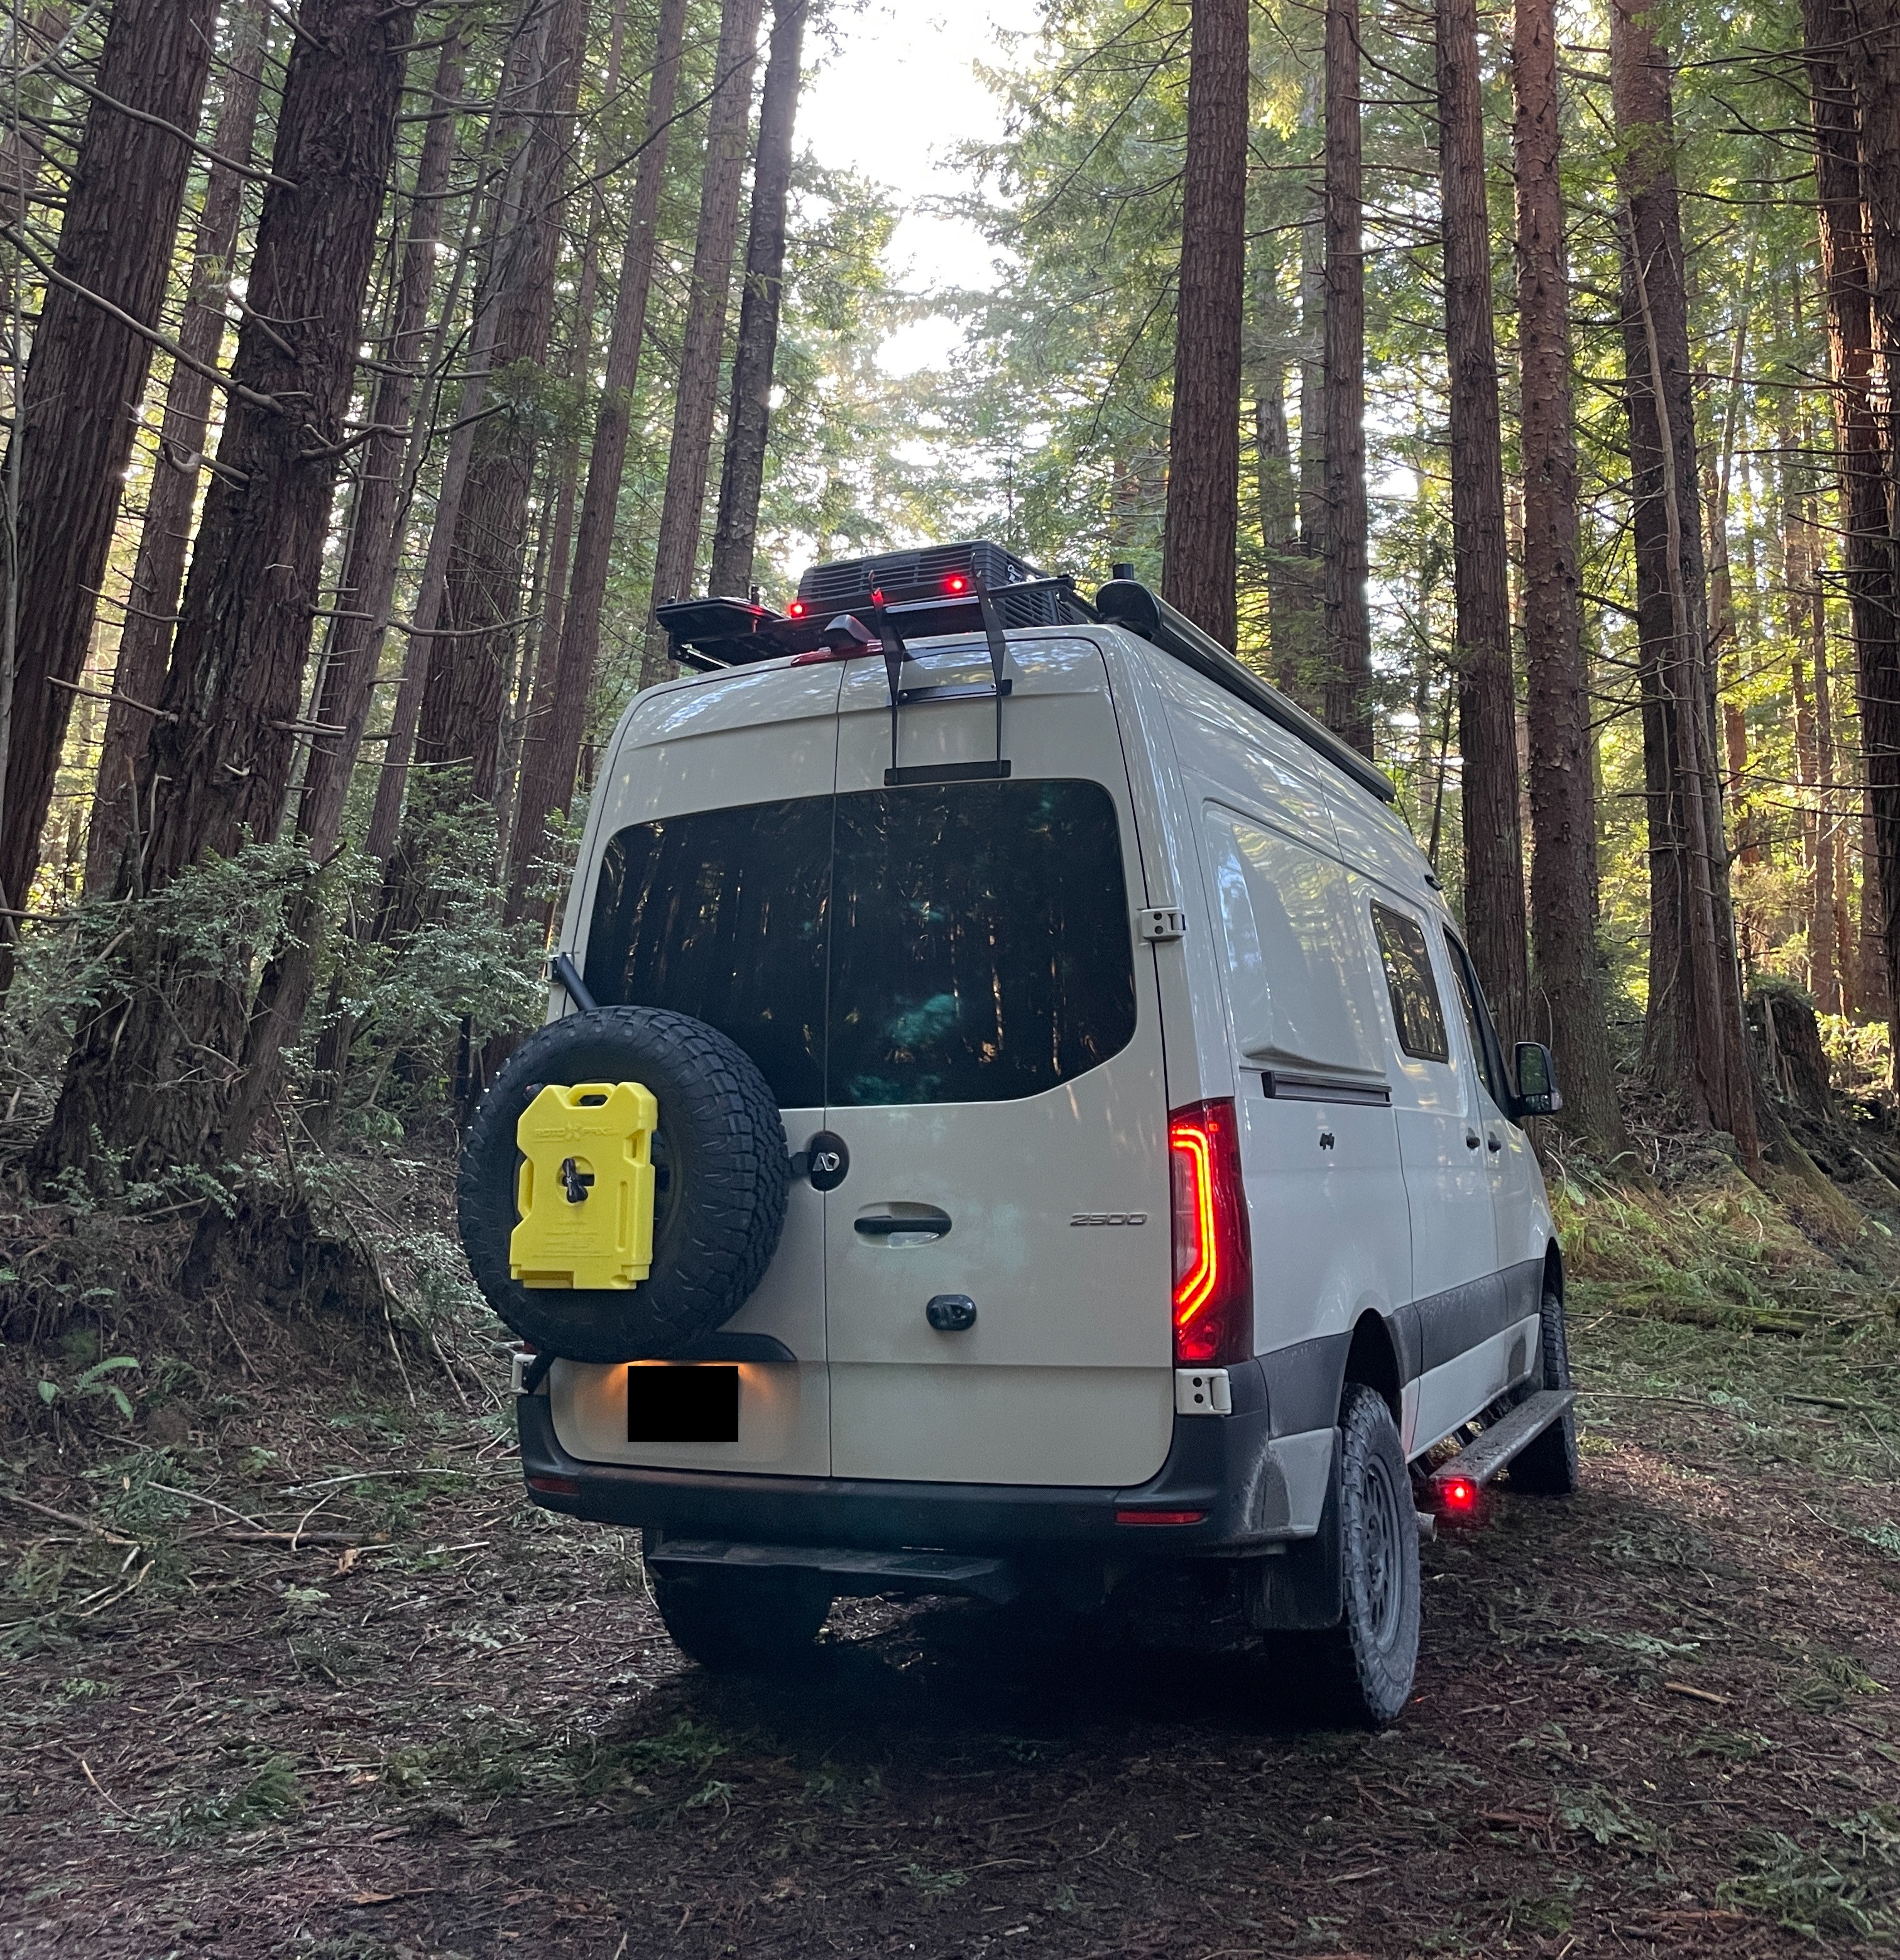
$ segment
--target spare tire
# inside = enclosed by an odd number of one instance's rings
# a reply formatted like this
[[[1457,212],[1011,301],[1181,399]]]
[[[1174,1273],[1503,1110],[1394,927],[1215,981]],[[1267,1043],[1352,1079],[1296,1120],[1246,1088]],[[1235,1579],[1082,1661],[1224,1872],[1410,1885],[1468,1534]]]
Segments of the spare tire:
[[[755,1290],[776,1250],[783,1227],[790,1176],[786,1142],[777,1100],[756,1065],[732,1041],[704,1023],[676,1012],[636,1006],[612,1006],[573,1012],[539,1029],[514,1052],[480,1104],[464,1144],[457,1188],[459,1230],[474,1278],[492,1307],[513,1331],[544,1351],[589,1363],[666,1357],[723,1324]],[[517,1220],[517,1122],[544,1085],[621,1081],[643,1083],[659,1105],[652,1153],[657,1174],[650,1274],[631,1289],[529,1289],[510,1276],[510,1239]]]

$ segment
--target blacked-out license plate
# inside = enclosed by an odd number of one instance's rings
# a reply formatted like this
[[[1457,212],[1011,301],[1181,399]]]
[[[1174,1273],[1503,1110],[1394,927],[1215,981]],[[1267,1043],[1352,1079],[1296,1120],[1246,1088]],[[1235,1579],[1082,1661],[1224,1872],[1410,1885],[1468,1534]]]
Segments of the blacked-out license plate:
[[[704,1365],[688,1367],[632,1367],[628,1370],[628,1441],[636,1443],[730,1443],[739,1440],[739,1370],[736,1365]]]

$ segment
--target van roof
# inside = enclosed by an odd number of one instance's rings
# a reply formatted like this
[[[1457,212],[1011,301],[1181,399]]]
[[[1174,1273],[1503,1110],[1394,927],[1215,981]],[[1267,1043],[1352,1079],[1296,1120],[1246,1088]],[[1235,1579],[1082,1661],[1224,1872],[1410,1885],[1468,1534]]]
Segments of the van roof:
[[[782,614],[758,602],[718,597],[669,602],[655,609],[675,660],[702,671],[797,655],[884,656],[895,702],[898,671],[910,641],[973,632],[984,635],[999,679],[1005,636],[1010,629],[1097,623],[1114,624],[1143,638],[1254,708],[1385,803],[1396,800],[1396,787],[1371,762],[1253,671],[1150,588],[1131,578],[1117,578],[1099,588],[1093,605],[1080,598],[1070,578],[1045,574],[992,542],[976,540],[820,565],[807,570],[788,611]]]

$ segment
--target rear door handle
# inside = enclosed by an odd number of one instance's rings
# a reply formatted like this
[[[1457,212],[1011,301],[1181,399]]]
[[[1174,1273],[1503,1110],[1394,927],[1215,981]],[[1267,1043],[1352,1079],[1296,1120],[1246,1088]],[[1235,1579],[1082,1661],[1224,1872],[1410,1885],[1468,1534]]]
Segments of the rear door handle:
[[[859,1216],[853,1220],[853,1231],[869,1239],[889,1241],[899,1238],[907,1242],[922,1242],[943,1237],[951,1231],[953,1222],[948,1214],[936,1208],[920,1205],[901,1212],[871,1212]]]

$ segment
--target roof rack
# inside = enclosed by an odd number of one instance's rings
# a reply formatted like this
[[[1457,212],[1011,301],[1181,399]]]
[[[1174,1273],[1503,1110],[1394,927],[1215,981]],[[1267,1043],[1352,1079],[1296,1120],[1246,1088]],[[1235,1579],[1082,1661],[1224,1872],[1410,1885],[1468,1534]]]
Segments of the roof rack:
[[[1262,679],[1144,584],[1120,577],[1100,587],[1093,606],[1080,598],[1069,577],[1046,575],[993,542],[979,539],[822,565],[808,569],[786,613],[733,597],[675,600],[655,609],[675,660],[703,672],[789,657],[821,661],[883,654],[892,696],[892,778],[897,778],[897,715],[901,705],[952,690],[898,688],[898,677],[909,640],[982,633],[991,653],[992,683],[973,690],[997,698],[998,753],[994,770],[1002,773],[1001,704],[1011,685],[1001,668],[1002,634],[1012,629],[1108,622],[1133,632],[1257,710],[1386,803],[1396,799],[1391,779],[1332,731]]]
[[[1139,581],[1117,578],[1098,588],[1095,607],[1101,619],[1133,632],[1250,705],[1330,762],[1371,794],[1387,803],[1396,801],[1396,790],[1390,778],[1328,727],[1246,667],[1182,613]]]

